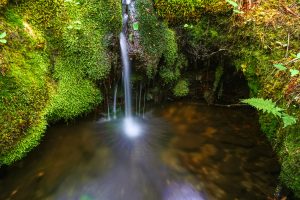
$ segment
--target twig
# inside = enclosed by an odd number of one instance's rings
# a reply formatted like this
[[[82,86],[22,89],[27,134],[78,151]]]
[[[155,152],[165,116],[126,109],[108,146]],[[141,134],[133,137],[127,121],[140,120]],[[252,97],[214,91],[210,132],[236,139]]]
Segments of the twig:
[[[288,33],[288,40],[286,52],[285,56],[287,59],[288,55],[289,48],[290,40],[290,33]]]
[[[286,65],[290,63],[299,61],[299,58],[295,58],[283,64]]]
[[[229,107],[227,108],[236,107],[251,107],[247,104],[237,103],[239,104],[225,104],[227,105],[221,104],[211,104],[211,105],[219,107]]]
[[[283,8],[284,8],[286,12],[291,14],[296,17],[299,18],[299,15],[286,6],[282,3],[281,4]]]
[[[222,51],[229,51],[226,49],[219,49],[218,51],[214,52],[211,53],[211,54],[203,56],[204,57],[209,57],[213,56],[213,55],[218,53]]]
[[[251,107],[250,105],[242,103],[232,104],[211,104],[203,103],[191,102],[188,104],[196,105],[207,106],[207,105],[211,106],[222,107],[229,107],[227,108],[236,107]]]

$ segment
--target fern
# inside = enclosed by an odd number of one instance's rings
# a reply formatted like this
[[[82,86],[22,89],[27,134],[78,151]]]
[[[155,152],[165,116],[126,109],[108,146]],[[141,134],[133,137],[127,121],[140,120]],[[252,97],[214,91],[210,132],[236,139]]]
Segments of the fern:
[[[252,106],[258,110],[260,110],[264,112],[265,113],[273,114],[273,115],[278,117],[281,118],[284,124],[284,128],[290,125],[296,124],[297,120],[296,118],[285,113],[283,109],[277,106],[271,99],[255,98],[248,98],[250,99],[245,99],[240,102],[242,102],[250,105],[251,106]]]
[[[282,115],[281,111],[284,110],[276,106],[276,104],[270,99],[266,99],[266,100],[262,98],[249,98],[251,99],[246,99],[242,100],[242,102],[250,105],[254,107],[258,110],[262,110],[265,113],[270,113],[276,116],[281,117]]]
[[[283,115],[282,119],[284,124],[284,128],[290,125],[296,124],[297,120],[296,118],[287,114],[283,113]]]

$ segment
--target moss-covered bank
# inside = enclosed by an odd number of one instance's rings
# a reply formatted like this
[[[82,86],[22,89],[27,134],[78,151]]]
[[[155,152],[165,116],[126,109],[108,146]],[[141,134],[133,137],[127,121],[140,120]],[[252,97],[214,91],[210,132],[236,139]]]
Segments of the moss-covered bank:
[[[0,165],[9,164],[22,157],[31,149],[39,143],[47,125],[51,121],[62,119],[68,120],[89,111],[102,101],[102,95],[99,89],[102,80],[107,77],[113,64],[111,59],[117,52],[112,51],[110,47],[117,37],[121,27],[121,6],[119,2],[112,0],[108,1],[80,0],[76,1],[50,0],[31,0],[27,1],[11,1],[8,5],[6,1],[0,1],[0,33],[6,32],[7,43],[0,43],[0,111],[0,130]]]
[[[154,4],[157,13],[169,26],[176,30],[180,49],[189,59],[190,67],[195,67],[201,70],[205,64],[228,67],[228,58],[237,71],[242,71],[247,80],[250,89],[251,97],[261,97],[265,99],[271,99],[288,114],[293,116],[299,121],[294,125],[284,128],[282,120],[269,114],[260,113],[260,121],[262,129],[269,139],[278,155],[282,166],[280,178],[282,183],[293,192],[296,198],[300,198],[300,127],[299,122],[300,118],[299,101],[300,90],[299,61],[297,55],[300,51],[299,39],[300,33],[299,13],[300,7],[299,2],[291,0],[286,2],[280,2],[272,0],[258,3],[254,1],[240,1],[235,8],[236,12],[232,12],[233,6],[223,1],[174,1],[156,0]],[[275,64],[282,64],[286,69],[277,69]],[[215,78],[219,77],[218,72],[219,67],[215,67]],[[176,67],[173,66],[172,71],[176,71]],[[212,85],[210,91],[216,87]],[[214,83],[219,84],[218,79]]]

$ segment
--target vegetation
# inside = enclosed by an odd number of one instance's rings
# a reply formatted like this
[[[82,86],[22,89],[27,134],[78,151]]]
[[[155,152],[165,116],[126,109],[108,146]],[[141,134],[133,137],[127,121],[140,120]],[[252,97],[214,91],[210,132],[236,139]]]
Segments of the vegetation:
[[[108,76],[112,63],[113,50],[108,54],[108,49],[120,31],[121,25],[121,5],[116,1],[112,0],[107,2],[82,0],[78,1],[48,0],[30,0],[28,1],[20,1],[16,4],[7,5],[5,1],[1,1],[1,6],[8,6],[1,11],[0,22],[0,65],[0,107],[1,111],[0,118],[1,125],[0,140],[0,165],[9,164],[21,158],[31,149],[38,144],[49,122],[61,119],[71,119],[89,111],[102,101],[102,97],[99,88],[100,81]]]
[[[293,191],[296,197],[300,199],[300,126],[299,122],[300,116],[300,43],[299,1],[291,0],[279,3],[275,0],[250,2],[227,0],[169,0],[140,0],[136,3],[137,11],[137,22],[132,23],[132,29],[139,33],[139,44],[137,54],[134,58],[138,65],[139,80],[150,79],[155,80],[155,90],[166,89],[176,97],[182,97],[190,94],[191,79],[186,72],[193,69],[212,77],[211,85],[205,85],[204,92],[212,91],[213,95],[217,92],[228,68],[233,67],[244,74],[248,82],[251,98],[243,101],[253,106],[259,110],[261,128],[270,141],[280,160],[282,167],[280,178],[283,185]],[[0,0],[0,154],[0,165],[9,164],[22,157],[31,149],[38,144],[48,124],[59,119],[70,120],[93,109],[103,100],[105,95],[101,89],[106,82],[111,82],[111,72],[116,73],[119,55],[118,36],[121,29],[121,1],[111,0],[104,1],[92,0],[22,0],[14,1]]]
[[[282,119],[284,124],[284,128],[290,125],[292,125],[296,124],[297,120],[296,118],[285,113],[284,113],[283,109],[277,106],[272,100],[268,99],[267,100],[260,98],[252,98],[248,99],[242,100],[243,103],[246,103],[254,107],[259,110],[261,110],[265,113],[268,113],[273,114],[273,115]]]
[[[299,85],[300,81],[298,55],[300,48],[298,40],[300,27],[298,18],[299,14],[299,2],[294,0],[286,2],[270,1],[254,2],[250,4],[243,1],[170,1],[156,0],[155,5],[158,15],[166,21],[177,30],[178,37],[182,40],[179,50],[183,49],[189,60],[189,65],[200,66],[200,70],[206,70],[210,64],[205,63],[212,63],[216,66],[223,66],[226,59],[230,59],[237,69],[243,72],[247,79],[251,97],[256,99],[246,100],[252,105],[266,112],[260,112],[260,121],[262,129],[269,139],[278,155],[282,165],[281,180],[284,185],[293,191],[296,197],[300,198],[300,183],[299,176],[300,154],[299,149],[300,127],[298,122],[300,117]],[[217,89],[221,71],[219,67],[215,67],[215,78],[209,90]],[[217,6],[223,9],[214,9],[213,14],[211,8]],[[283,123],[279,120],[277,118],[283,119]]]
[[[178,81],[178,82],[173,89],[173,92],[174,96],[179,97],[187,96],[189,92],[189,87],[188,87],[189,85],[187,81],[185,80],[182,80]]]

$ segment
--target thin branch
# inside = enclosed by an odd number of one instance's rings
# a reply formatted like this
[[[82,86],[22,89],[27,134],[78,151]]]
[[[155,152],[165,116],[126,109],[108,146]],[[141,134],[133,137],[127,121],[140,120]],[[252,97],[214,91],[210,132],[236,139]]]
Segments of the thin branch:
[[[288,33],[288,40],[286,52],[285,56],[287,59],[288,55],[289,48],[290,42],[290,33]]]
[[[203,56],[204,57],[209,57],[213,56],[213,55],[218,53],[222,51],[229,51],[226,49],[219,49],[218,51],[214,52],[211,53],[211,54]]]

